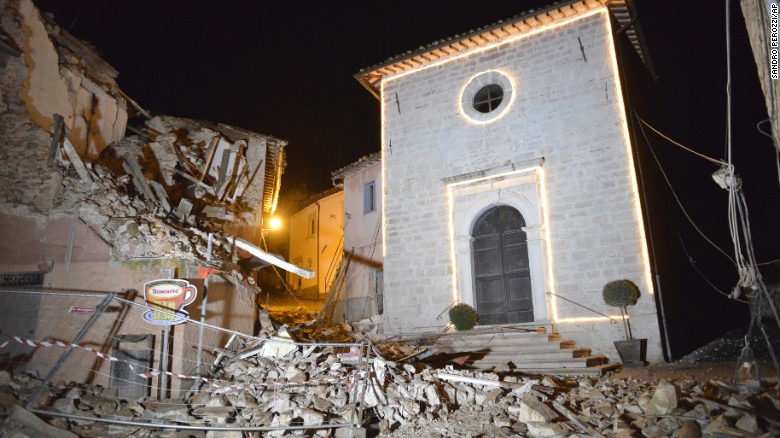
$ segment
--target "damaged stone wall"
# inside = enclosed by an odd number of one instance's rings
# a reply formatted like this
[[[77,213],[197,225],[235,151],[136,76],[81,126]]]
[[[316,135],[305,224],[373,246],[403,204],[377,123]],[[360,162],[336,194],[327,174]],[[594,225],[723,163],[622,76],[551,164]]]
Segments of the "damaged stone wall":
[[[3,48],[0,52],[1,132],[0,204],[4,212],[22,217],[34,217],[41,223],[60,216],[76,216],[111,247],[113,260],[151,257],[208,259],[206,234],[225,232],[256,242],[264,213],[273,213],[284,166],[284,141],[225,125],[161,116],[153,118],[119,90],[114,79],[119,74],[95,54],[87,43],[77,40],[40,13],[29,0],[5,2],[2,8]],[[130,128],[139,135],[125,137],[128,102],[149,120],[138,128]],[[212,256],[235,262],[238,258],[223,240],[217,239]]]
[[[78,152],[94,158],[110,143],[123,138],[128,116],[125,100],[115,81],[118,72],[95,54],[89,45],[64,32],[46,16],[42,16],[30,0],[8,1],[3,12],[4,17],[16,15],[15,27],[7,20],[3,27],[10,41],[21,49],[21,65],[13,68],[26,68],[28,72],[24,79],[22,97],[28,114],[34,123],[48,131],[54,123],[53,114],[61,114],[71,132],[70,139]]]
[[[255,317],[253,268],[232,245],[231,236],[257,243],[263,216],[275,210],[284,162],[285,141],[230,126],[167,116],[153,117],[118,89],[115,79],[119,73],[99,58],[89,44],[74,38],[37,10],[31,0],[14,0],[0,3],[0,232],[0,273],[45,272],[44,288],[107,292],[131,289],[141,292],[146,281],[169,277],[169,268],[180,278],[197,278],[201,263],[218,272],[208,307],[210,324],[248,333],[254,330]],[[76,304],[67,300],[43,299],[38,314],[40,323],[31,337],[69,341],[85,318],[68,313]],[[117,315],[110,313],[99,321],[100,335],[87,339],[92,345],[106,347],[111,335],[160,332],[157,327],[132,327],[143,322],[135,310],[115,326]],[[40,372],[52,363],[43,356],[29,367]],[[71,321],[70,330],[52,329],[49,321]],[[194,334],[182,328],[175,339],[191,343]],[[91,369],[93,379],[105,378],[105,369]],[[220,346],[224,338],[205,339],[208,345]],[[86,375],[77,375],[73,380],[85,381]],[[190,357],[190,347],[181,356]],[[179,372],[183,363],[173,364]],[[135,134],[126,137],[126,128]]]

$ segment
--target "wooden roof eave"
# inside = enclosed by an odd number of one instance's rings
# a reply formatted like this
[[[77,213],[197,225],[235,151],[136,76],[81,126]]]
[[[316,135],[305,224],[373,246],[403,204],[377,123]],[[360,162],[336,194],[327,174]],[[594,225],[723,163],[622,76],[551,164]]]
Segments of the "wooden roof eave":
[[[373,85],[368,79],[368,72],[360,72],[352,76],[367,90],[378,100],[381,101],[381,97],[378,86],[376,89]],[[380,80],[376,82],[381,82],[381,78]]]
[[[436,43],[388,60],[356,74],[354,76],[375,98],[381,100],[379,83],[383,80],[381,78],[373,82],[369,78],[369,73],[385,70],[380,76],[393,75],[411,68],[415,68],[421,64],[456,55],[461,52],[485,43],[480,41],[493,42],[512,34],[521,33],[542,26],[549,22],[579,14],[606,5],[614,12],[615,9],[627,12],[629,17],[636,17],[636,10],[631,0],[581,0],[566,5],[555,4],[543,9],[533,11],[531,15],[497,23],[490,26],[451,38]],[[653,68],[649,58],[643,50],[646,45],[640,28],[634,18],[631,24],[631,41],[640,57],[653,75]],[[621,26],[626,24],[624,19],[618,21]],[[637,37],[634,44],[634,33]]]

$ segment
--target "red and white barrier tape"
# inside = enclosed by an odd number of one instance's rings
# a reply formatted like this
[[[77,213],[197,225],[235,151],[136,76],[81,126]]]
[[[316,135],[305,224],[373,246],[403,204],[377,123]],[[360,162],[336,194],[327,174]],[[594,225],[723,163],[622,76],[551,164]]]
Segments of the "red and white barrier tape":
[[[316,386],[333,384],[344,381],[350,381],[350,386],[354,384],[354,380],[359,376],[363,376],[364,372],[358,371],[344,377],[329,379],[319,379],[302,382],[292,382],[271,380],[267,382],[242,385],[219,385],[216,380],[200,377],[180,374],[173,372],[165,371],[164,373],[173,377],[185,380],[200,380],[211,386],[225,390],[241,390],[250,388],[261,387],[277,388],[283,386]],[[31,347],[67,347],[78,348],[92,353],[102,359],[114,362],[119,362],[126,363],[133,372],[142,377],[149,378],[157,376],[164,372],[155,370],[141,373],[137,371],[131,362],[105,354],[99,351],[89,347],[85,347],[77,344],[58,341],[35,341],[19,337],[12,337],[19,343]],[[0,351],[8,346],[11,340],[7,340],[0,344]]]

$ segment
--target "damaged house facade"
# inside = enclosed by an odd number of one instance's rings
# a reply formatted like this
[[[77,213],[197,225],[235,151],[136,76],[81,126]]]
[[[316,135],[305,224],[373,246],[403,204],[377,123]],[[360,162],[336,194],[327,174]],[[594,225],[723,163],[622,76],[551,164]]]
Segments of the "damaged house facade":
[[[123,336],[149,343],[149,350],[159,354],[161,328],[141,319],[145,309],[127,305],[101,313],[99,304],[109,291],[131,303],[144,304],[144,283],[159,279],[187,279],[198,288],[197,298],[187,310],[209,324],[252,334],[256,323],[254,264],[240,262],[252,259],[235,247],[259,244],[264,219],[276,210],[285,159],[286,141],[226,125],[165,116],[151,116],[119,89],[115,80],[118,74],[86,43],[75,38],[40,13],[30,0],[13,0],[0,4],[0,143],[0,278],[7,291],[0,293],[0,328],[4,340],[14,336],[71,341],[93,314],[100,313],[82,342],[107,352],[118,347],[110,342]],[[183,326],[172,332],[171,354],[183,360],[172,361],[172,372],[191,372],[198,334]],[[44,348],[28,358],[10,347],[0,352],[4,366],[43,373],[56,357]],[[61,378],[105,384],[111,373],[107,362],[94,367],[71,367]],[[13,291],[22,286],[76,294],[36,294]],[[202,341],[205,345],[224,346],[224,334],[214,333]],[[207,312],[201,312],[205,284],[209,286]],[[136,116],[142,121],[127,125]]]
[[[481,326],[546,327],[615,360],[613,342],[624,339],[622,324],[609,323],[622,318],[618,309],[603,304],[602,287],[612,280],[629,279],[639,286],[643,295],[630,314],[634,337],[648,339],[647,360],[662,361],[661,338],[642,210],[616,55],[615,30],[626,25],[629,40],[643,58],[627,3],[598,0],[567,1],[410,52],[360,72],[355,76],[382,104],[382,235],[384,259],[384,317],[386,333],[438,332],[447,324],[446,311],[455,302],[467,303],[477,309]]]
[[[349,321],[355,321],[383,314],[383,294],[382,221],[381,223],[382,195],[381,153],[376,152],[331,173],[334,186],[343,187],[344,195],[344,251],[350,254],[348,272],[345,278],[344,295],[336,304],[334,315]]]

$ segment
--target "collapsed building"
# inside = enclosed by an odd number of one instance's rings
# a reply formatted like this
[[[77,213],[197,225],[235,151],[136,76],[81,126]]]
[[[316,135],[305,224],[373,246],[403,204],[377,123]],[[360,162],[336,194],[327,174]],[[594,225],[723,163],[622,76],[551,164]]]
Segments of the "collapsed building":
[[[690,379],[646,384],[633,380],[528,378],[437,367],[433,364],[409,363],[421,350],[391,354],[392,340],[371,346],[366,334],[345,322],[353,342],[296,346],[261,313],[259,336],[240,335],[255,332],[256,312],[252,271],[263,263],[240,254],[235,246],[249,248],[262,232],[262,217],[275,211],[284,163],[284,141],[232,127],[166,116],[152,117],[116,87],[117,72],[99,58],[87,44],[72,37],[36,10],[31,0],[11,0],[0,5],[0,183],[0,278],[5,289],[0,295],[0,362],[12,372],[0,371],[0,434],[45,436],[171,436],[136,427],[139,423],[164,429],[185,426],[223,429],[220,436],[241,436],[232,426],[275,428],[274,436],[294,427],[327,436],[331,427],[359,423],[364,413],[376,418],[380,432],[405,437],[427,428],[432,436],[513,435],[630,436],[640,431],[647,436],[664,436],[698,428],[711,435],[738,432],[744,436],[777,435],[777,382],[765,382],[765,392],[749,398],[722,382],[699,383]],[[144,320],[147,309],[138,293],[151,279],[183,278],[208,294],[208,306],[202,293],[188,307],[190,314],[203,316],[204,324],[189,323],[163,329]],[[51,425],[26,415],[21,403],[34,408],[39,400]],[[171,368],[151,366],[164,361],[170,347]],[[170,330],[173,342],[161,342],[160,330]],[[135,116],[146,120],[132,128]],[[158,401],[148,390],[159,389]],[[166,378],[172,378],[169,397]]]
[[[260,240],[263,218],[275,212],[285,161],[286,141],[227,125],[167,116],[153,116],[119,89],[116,80],[118,72],[99,57],[89,44],[72,36],[39,11],[30,0],[4,1],[0,8],[0,223],[0,284],[8,289],[0,295],[0,328],[4,337],[22,336],[31,339],[72,340],[89,319],[92,329],[82,340],[106,351],[123,347],[109,340],[124,339],[135,346],[137,340],[158,357],[161,344],[160,325],[141,324],[143,309],[129,303],[144,303],[144,284],[156,279],[188,279],[200,292],[187,310],[202,316],[204,323],[252,334],[256,321],[254,271],[265,263],[235,249],[240,244],[250,248]],[[26,356],[13,345],[0,352],[4,368],[43,373],[56,359],[46,351]],[[63,370],[61,378],[106,384],[113,377],[107,363]],[[198,337],[185,327],[171,332],[172,352],[187,357],[196,353],[183,347],[184,340]],[[128,301],[120,308],[101,312],[101,305],[107,292]],[[227,336],[215,335],[200,342],[205,345],[224,345]],[[174,360],[172,371],[186,373],[194,365]],[[208,311],[203,311],[204,284],[208,283]],[[47,294],[34,293],[20,286],[46,289]]]

